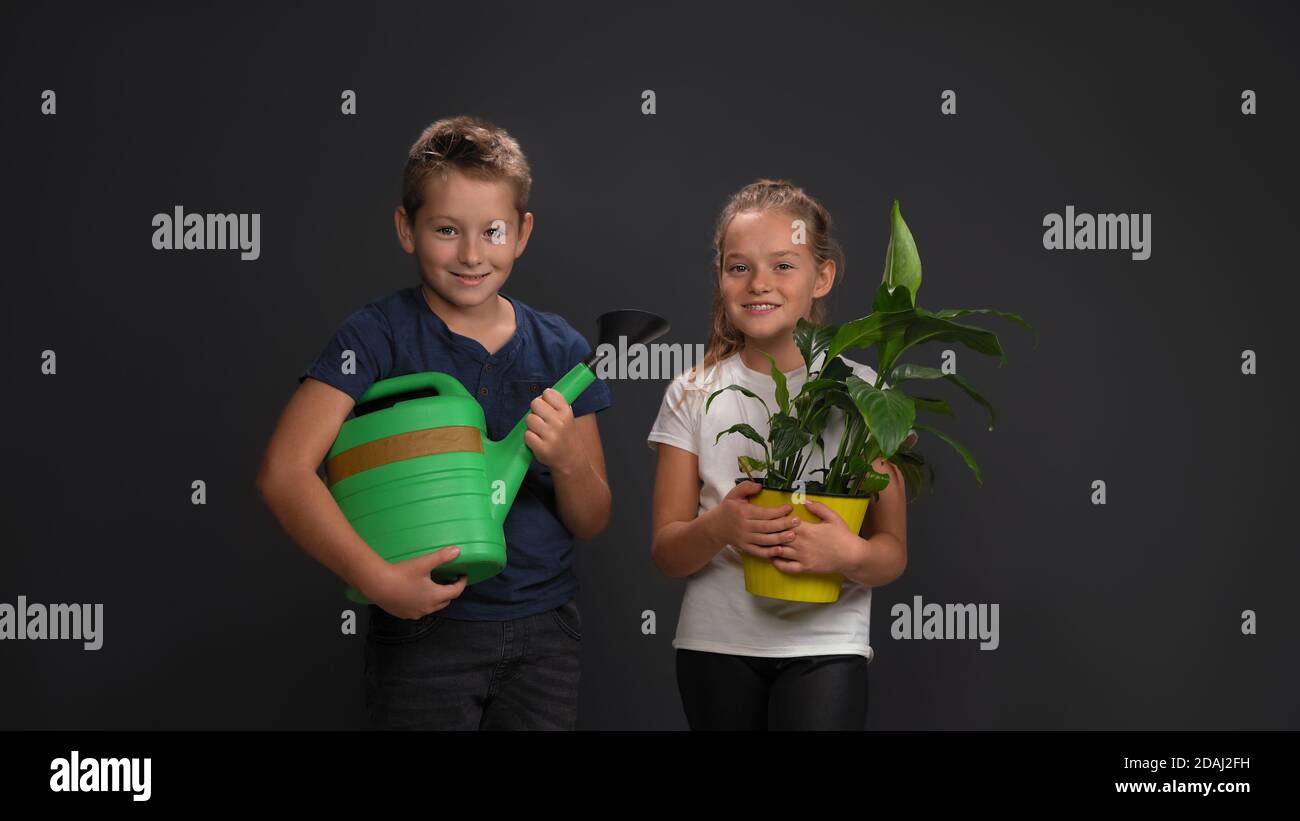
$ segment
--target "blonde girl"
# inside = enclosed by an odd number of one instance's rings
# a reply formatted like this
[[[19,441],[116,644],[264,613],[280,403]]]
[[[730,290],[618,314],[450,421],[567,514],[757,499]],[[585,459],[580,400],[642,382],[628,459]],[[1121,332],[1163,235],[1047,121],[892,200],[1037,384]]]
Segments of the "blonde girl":
[[[767,435],[767,419],[760,404],[734,390],[719,395],[705,413],[707,396],[723,387],[740,383],[775,407],[775,388],[764,352],[772,356],[796,395],[807,374],[792,333],[800,317],[824,325],[826,298],[845,270],[844,253],[831,235],[832,218],[818,202],[790,182],[761,179],[733,194],[720,214],[714,236],[712,324],[703,362],[670,383],[647,443],[658,452],[653,507],[652,559],[665,575],[687,580],[674,642],[678,687],[691,729],[866,729],[871,590],[899,578],[907,563],[904,477],[889,463],[877,459],[874,469],[892,478],[870,507],[861,531],[855,534],[831,509],[810,500],[806,508],[824,521],[810,524],[792,516],[792,507],[760,508],[746,501],[762,488],[756,481],[736,484],[738,455],[763,456],[758,445],[738,435],[715,437],[741,421]],[[792,602],[752,595],[744,587],[741,553],[767,558],[785,573],[838,572],[846,577],[838,601],[828,604]],[[838,420],[823,433],[825,453],[835,454],[844,425]],[[861,378],[874,384],[876,372],[846,358],[846,363]]]

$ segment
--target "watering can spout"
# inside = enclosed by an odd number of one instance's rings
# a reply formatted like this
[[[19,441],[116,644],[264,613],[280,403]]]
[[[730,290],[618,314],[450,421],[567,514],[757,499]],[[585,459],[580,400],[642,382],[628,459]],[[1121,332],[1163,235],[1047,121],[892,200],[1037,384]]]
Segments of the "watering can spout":
[[[599,343],[588,357],[576,365],[553,386],[570,404],[596,379],[595,372],[599,360],[616,349],[620,338],[625,339],[625,345],[648,343],[666,333],[671,328],[665,319],[649,312],[633,309],[625,309],[602,314],[598,319]],[[507,436],[496,442],[484,439],[484,447],[491,502],[491,515],[495,521],[502,522],[512,505],[533,457],[524,440],[526,417],[521,418]]]
[[[507,436],[497,441],[484,440],[487,476],[489,480],[492,518],[499,522],[503,521],[511,507],[534,455],[525,443],[526,416],[518,421]],[[594,371],[586,362],[577,364],[553,386],[571,404],[595,379]]]

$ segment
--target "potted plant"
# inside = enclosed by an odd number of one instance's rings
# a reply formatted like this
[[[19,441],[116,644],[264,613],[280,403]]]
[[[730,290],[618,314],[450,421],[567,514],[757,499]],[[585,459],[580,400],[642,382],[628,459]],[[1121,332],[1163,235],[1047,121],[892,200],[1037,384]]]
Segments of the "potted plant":
[[[766,438],[747,424],[733,425],[715,438],[736,432],[762,446],[763,457],[739,456],[740,479],[760,482],[764,489],[749,501],[760,506],[792,505],[795,516],[810,522],[821,521],[802,504],[808,498],[832,508],[857,533],[869,506],[891,479],[873,468],[876,459],[884,459],[898,468],[913,500],[927,484],[933,494],[935,472],[913,445],[912,430],[930,433],[956,450],[982,485],[981,469],[969,449],[936,427],[915,422],[918,410],[952,415],[952,408],[942,399],[910,395],[899,386],[908,381],[946,379],[990,413],[989,431],[995,429],[995,408],[962,376],[899,360],[916,345],[935,341],[956,342],[980,353],[1000,357],[999,368],[1007,359],[994,332],[953,320],[969,314],[991,314],[1010,319],[1037,333],[1031,325],[1016,314],[986,308],[927,311],[914,302],[921,283],[921,266],[916,246],[895,199],[884,274],[868,315],[842,324],[819,326],[801,318],[793,333],[805,364],[805,380],[796,397],[790,397],[786,378],[768,353],[777,406],[772,410],[763,399],[741,385],[731,385],[710,394],[705,411],[719,394],[732,389],[761,402],[769,413]],[[793,601],[834,602],[844,581],[840,574],[784,574],[771,561],[743,554],[746,588],[750,593]],[[877,356],[875,384],[860,379],[840,355],[855,348],[875,349]],[[843,431],[835,454],[827,461],[823,434],[832,422],[843,422]],[[821,451],[821,469],[807,470],[816,451]],[[821,474],[818,480],[803,481],[806,473]]]

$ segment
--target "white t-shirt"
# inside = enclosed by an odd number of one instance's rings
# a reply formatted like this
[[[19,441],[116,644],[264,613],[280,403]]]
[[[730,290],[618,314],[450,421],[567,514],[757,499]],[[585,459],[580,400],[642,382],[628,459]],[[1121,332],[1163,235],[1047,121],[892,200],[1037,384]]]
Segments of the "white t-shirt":
[[[790,657],[810,655],[857,654],[872,660],[874,653],[869,643],[871,588],[846,579],[836,603],[790,602],[751,594],[745,590],[741,551],[728,544],[705,567],[688,577],[673,648],[762,657]],[[762,447],[739,434],[728,434],[714,444],[718,433],[738,423],[748,423],[764,438],[768,434],[767,413],[758,401],[734,390],[719,394],[705,414],[705,403],[712,392],[733,384],[742,385],[764,399],[770,409],[776,410],[775,385],[769,373],[751,370],[735,353],[690,380],[691,372],[677,376],[667,387],[662,405],[647,440],[652,451],[659,442],[691,452],[698,457],[701,485],[698,515],[718,505],[742,475],[736,459],[743,454],[762,459]],[[826,463],[834,456],[844,429],[838,414],[823,433]],[[793,400],[806,379],[803,366],[785,375]],[[877,375],[872,368],[844,358],[859,378],[874,383]],[[825,466],[815,443],[807,468],[814,470]],[[804,479],[815,480],[823,474],[806,473]]]

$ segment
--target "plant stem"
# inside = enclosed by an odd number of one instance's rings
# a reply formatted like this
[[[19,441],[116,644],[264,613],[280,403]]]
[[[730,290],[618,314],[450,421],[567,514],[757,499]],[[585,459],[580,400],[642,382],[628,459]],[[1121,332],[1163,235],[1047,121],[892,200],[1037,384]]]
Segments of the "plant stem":
[[[856,414],[845,413],[845,430],[839,444],[834,462],[835,466],[831,473],[827,478],[826,491],[835,493],[839,482],[845,474],[847,460],[845,456],[846,452],[852,453],[851,441],[856,437],[857,430],[861,423],[860,417]]]

